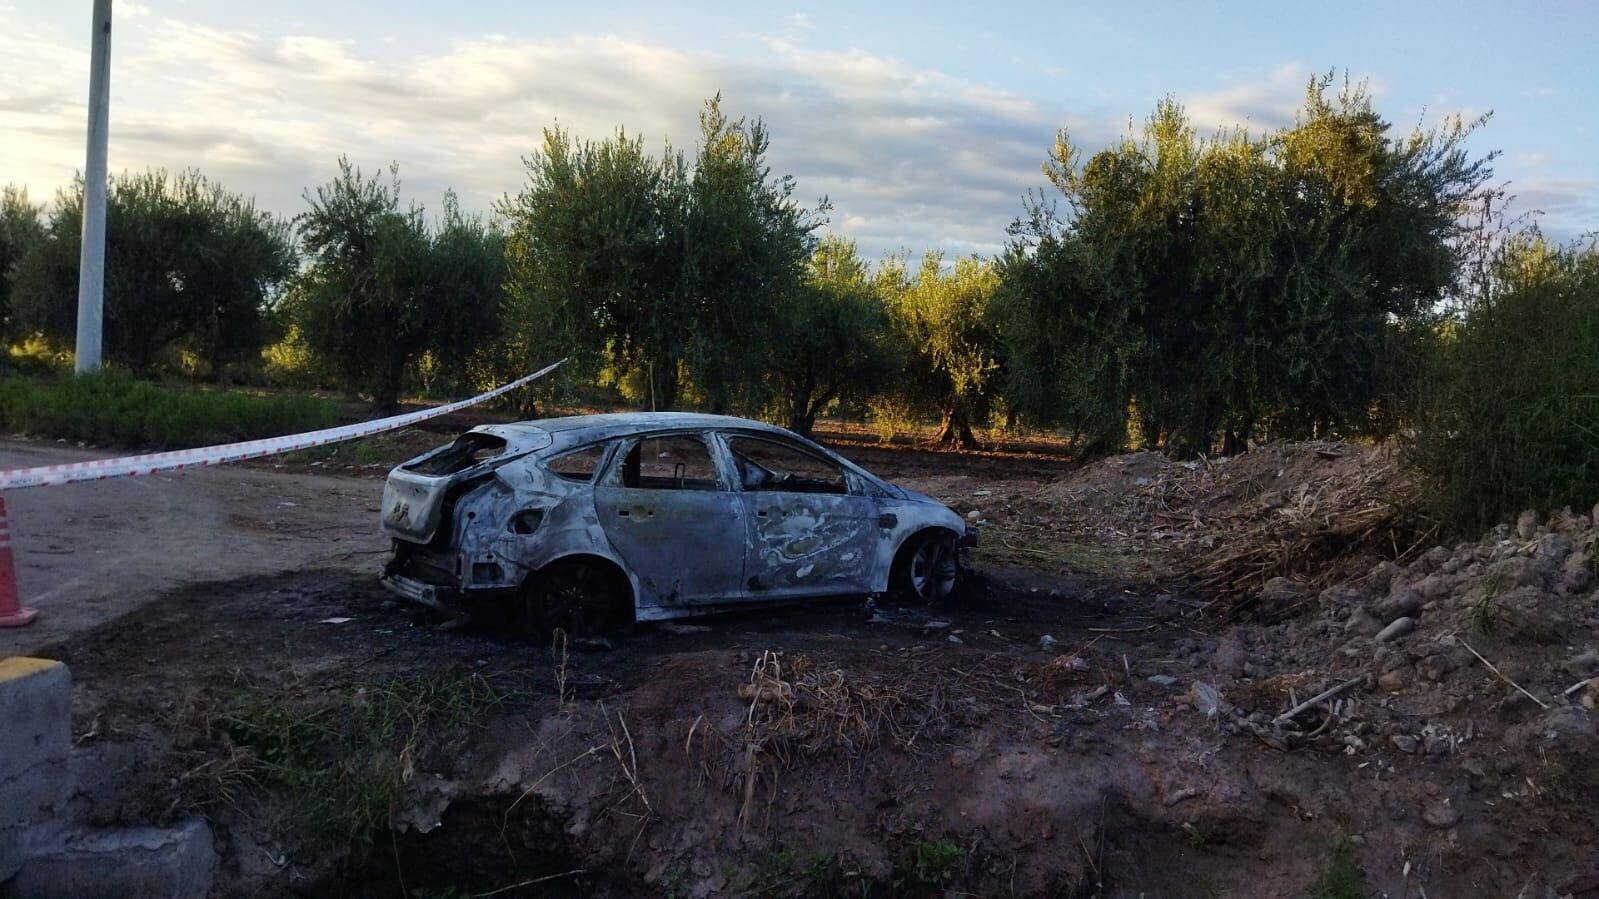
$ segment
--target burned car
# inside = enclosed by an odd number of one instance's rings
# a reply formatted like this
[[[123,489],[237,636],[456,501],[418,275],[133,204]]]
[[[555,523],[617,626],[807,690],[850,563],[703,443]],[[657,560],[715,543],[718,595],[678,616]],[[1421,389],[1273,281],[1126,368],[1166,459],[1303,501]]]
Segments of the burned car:
[[[596,630],[615,622],[671,619],[765,601],[898,591],[927,602],[943,601],[955,589],[960,549],[976,540],[959,515],[931,498],[888,483],[815,443],[773,425],[732,417],[682,413],[594,414],[474,428],[449,444],[395,467],[387,479],[381,509],[382,527],[393,539],[393,551],[383,570],[382,583],[405,599],[449,610],[515,609],[536,629]]]

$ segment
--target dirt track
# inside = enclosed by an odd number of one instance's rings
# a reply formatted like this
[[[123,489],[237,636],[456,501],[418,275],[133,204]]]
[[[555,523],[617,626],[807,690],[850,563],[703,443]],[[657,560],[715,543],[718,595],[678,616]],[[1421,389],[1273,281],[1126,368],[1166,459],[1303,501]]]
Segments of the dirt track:
[[[192,583],[274,575],[290,570],[372,571],[386,545],[375,522],[382,482],[371,478],[291,474],[260,466],[237,466],[18,491],[6,496],[20,589],[25,603],[40,610],[40,618],[26,629],[0,630],[0,655],[26,653],[138,608],[168,592]],[[0,468],[28,467],[112,456],[50,443],[0,441]]]

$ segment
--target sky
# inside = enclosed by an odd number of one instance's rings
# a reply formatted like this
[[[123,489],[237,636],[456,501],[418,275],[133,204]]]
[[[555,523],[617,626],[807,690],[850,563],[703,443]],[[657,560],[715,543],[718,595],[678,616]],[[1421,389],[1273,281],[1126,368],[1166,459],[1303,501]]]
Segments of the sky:
[[[109,156],[112,171],[193,168],[287,216],[304,210],[304,190],[331,178],[341,153],[367,171],[398,163],[405,196],[435,209],[444,190],[453,187],[465,208],[486,213],[526,181],[522,158],[535,149],[543,128],[558,123],[580,138],[605,138],[621,126],[652,144],[693,149],[702,101],[720,91],[726,112],[767,122],[773,173],[792,175],[805,202],[830,198],[830,229],[856,239],[869,258],[896,251],[999,252],[1029,190],[1046,186],[1040,167],[1062,127],[1089,153],[1121,139],[1168,93],[1182,101],[1200,130],[1239,125],[1258,131],[1290,123],[1310,77],[1331,71],[1369,83],[1378,110],[1401,132],[1455,115],[1494,114],[1470,143],[1475,153],[1499,152],[1497,178],[1556,240],[1574,240],[1599,226],[1599,3],[1544,3],[1042,3],[473,2],[114,0]],[[47,200],[84,165],[90,0],[0,0],[0,182],[25,184],[35,200]]]

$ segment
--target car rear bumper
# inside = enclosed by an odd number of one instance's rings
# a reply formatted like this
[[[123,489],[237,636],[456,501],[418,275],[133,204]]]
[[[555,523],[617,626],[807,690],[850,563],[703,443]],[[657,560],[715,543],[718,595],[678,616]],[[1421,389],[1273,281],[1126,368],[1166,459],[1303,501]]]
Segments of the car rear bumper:
[[[453,605],[460,595],[459,588],[432,584],[394,573],[386,573],[380,577],[380,583],[392,593],[413,603],[441,610]]]

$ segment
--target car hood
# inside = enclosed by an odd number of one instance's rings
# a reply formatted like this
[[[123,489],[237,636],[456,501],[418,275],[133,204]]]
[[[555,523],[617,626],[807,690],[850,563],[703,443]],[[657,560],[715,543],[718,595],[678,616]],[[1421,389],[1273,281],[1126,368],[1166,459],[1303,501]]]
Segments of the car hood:
[[[910,501],[926,503],[947,507],[946,504],[925,494],[910,489],[899,485],[895,485],[899,491],[903,494],[904,498]]]

